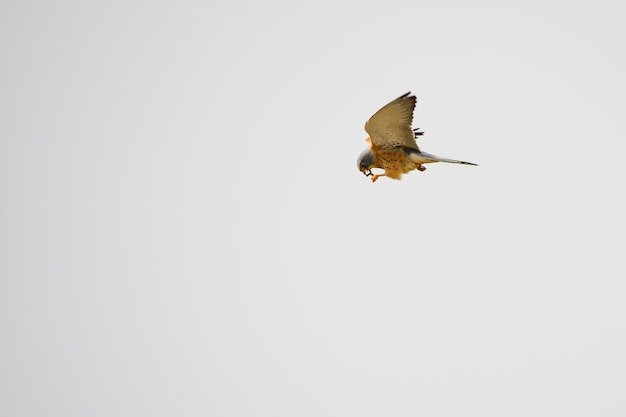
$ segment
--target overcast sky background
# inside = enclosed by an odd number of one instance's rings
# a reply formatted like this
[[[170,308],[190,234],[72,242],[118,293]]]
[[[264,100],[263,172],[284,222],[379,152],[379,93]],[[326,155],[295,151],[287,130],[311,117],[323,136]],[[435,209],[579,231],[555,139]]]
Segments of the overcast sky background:
[[[0,9],[0,414],[6,416],[576,416],[622,416],[626,414],[626,294],[624,258],[624,119],[626,112],[626,31],[622,4],[616,1],[438,2],[279,2],[2,1]],[[356,169],[356,157],[366,145],[363,124],[377,109],[409,90],[418,96],[414,125],[427,132],[418,142],[426,152],[478,163],[480,167],[434,164],[397,182],[384,178],[373,184]]]

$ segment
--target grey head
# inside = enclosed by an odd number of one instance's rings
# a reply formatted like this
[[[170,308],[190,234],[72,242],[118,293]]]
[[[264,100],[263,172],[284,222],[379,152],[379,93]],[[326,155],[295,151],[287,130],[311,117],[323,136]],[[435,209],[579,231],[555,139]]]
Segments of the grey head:
[[[372,175],[371,168],[374,167],[375,162],[374,159],[374,155],[370,148],[366,148],[359,156],[357,162],[357,167],[364,175],[368,176]]]

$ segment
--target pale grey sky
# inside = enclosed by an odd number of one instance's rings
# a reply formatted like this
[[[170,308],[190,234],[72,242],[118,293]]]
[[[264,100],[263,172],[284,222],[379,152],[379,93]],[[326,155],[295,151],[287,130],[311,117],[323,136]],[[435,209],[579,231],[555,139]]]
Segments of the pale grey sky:
[[[623,257],[625,223],[623,155],[626,96],[623,6],[618,1],[436,2],[322,2],[306,5],[290,2],[107,2],[3,2],[0,6],[0,297],[0,415],[13,416],[480,416],[623,416],[626,412],[626,276]],[[363,124],[379,107],[410,90],[418,97],[414,126],[427,132],[418,143],[430,153],[479,163],[480,167],[434,164],[397,182],[384,178],[373,184],[356,169],[356,157],[366,145]]]

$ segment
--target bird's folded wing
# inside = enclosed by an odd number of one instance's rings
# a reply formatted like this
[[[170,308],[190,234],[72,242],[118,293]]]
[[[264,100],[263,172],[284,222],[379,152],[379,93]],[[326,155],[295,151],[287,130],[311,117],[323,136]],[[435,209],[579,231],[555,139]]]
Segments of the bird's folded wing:
[[[365,130],[369,135],[374,146],[378,146],[384,148],[389,148],[401,146],[418,149],[411,126],[413,117],[413,112],[417,98],[409,92],[386,105],[374,114],[365,124]]]

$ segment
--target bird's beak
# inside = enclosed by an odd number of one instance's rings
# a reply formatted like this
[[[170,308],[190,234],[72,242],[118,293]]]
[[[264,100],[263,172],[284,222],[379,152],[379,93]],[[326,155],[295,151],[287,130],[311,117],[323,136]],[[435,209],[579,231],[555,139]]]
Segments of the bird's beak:
[[[366,177],[368,177],[372,175],[373,175],[370,169],[363,168],[361,171]]]

